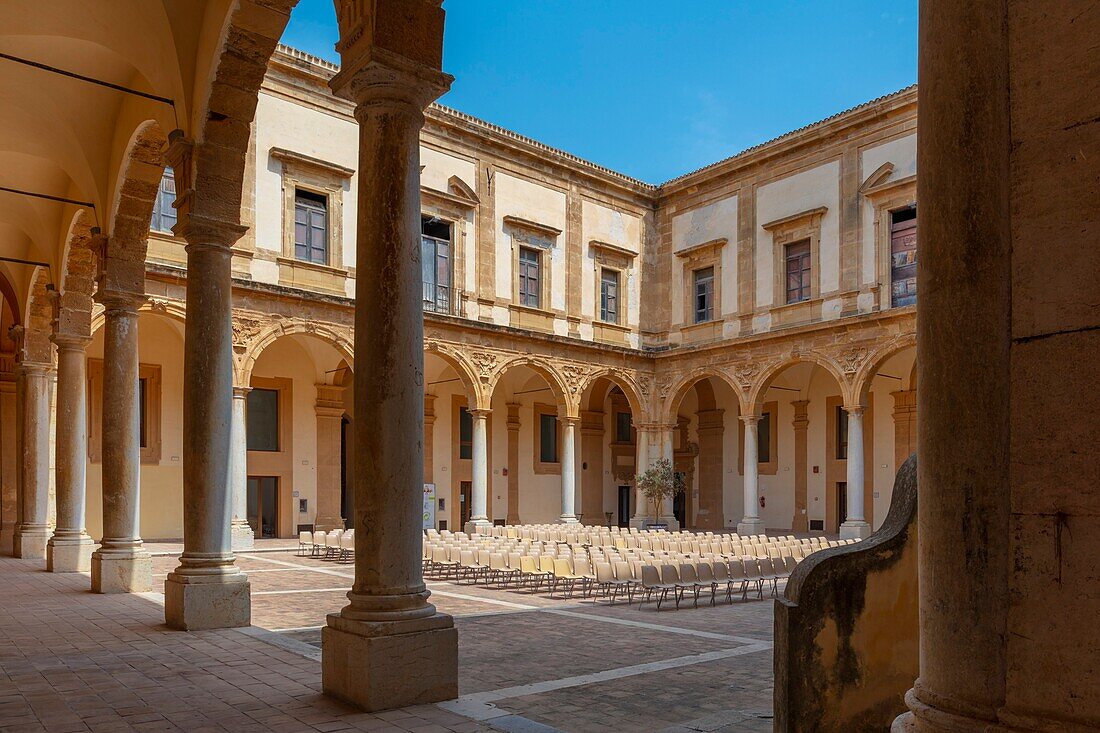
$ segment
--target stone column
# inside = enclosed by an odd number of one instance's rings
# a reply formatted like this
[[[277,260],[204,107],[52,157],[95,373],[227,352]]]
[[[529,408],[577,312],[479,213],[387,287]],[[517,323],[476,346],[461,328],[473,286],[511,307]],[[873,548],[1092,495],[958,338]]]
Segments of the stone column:
[[[794,430],[794,495],[795,503],[792,521],[792,531],[799,532],[808,532],[808,442],[807,437],[808,421],[808,400],[796,400],[791,403],[794,409],[794,418],[792,423]]]
[[[16,385],[14,373],[6,372],[0,376],[0,553],[14,555],[14,534],[17,523],[18,507],[18,493],[16,484],[17,442],[16,429],[18,422],[16,414]]]
[[[245,231],[237,224],[210,219],[190,213],[182,215],[175,232],[187,241],[187,277],[183,391],[184,413],[183,481],[184,503],[184,547],[179,566],[165,580],[165,620],[171,628],[190,630],[247,626],[250,622],[250,587],[246,575],[237,567],[232,548],[233,489],[230,479],[231,428],[234,396],[232,340],[231,274],[232,246]]]
[[[345,529],[341,508],[341,422],[343,414],[343,387],[323,384],[316,385],[317,397],[315,405],[316,421],[316,480],[317,502],[315,524],[317,530]]]
[[[669,425],[660,425],[657,429],[657,436],[660,447],[660,458],[667,460],[675,470],[675,457],[674,440],[675,432],[679,427],[674,423]],[[660,512],[660,521],[668,525],[669,529],[674,530],[679,529],[679,524],[674,514],[673,499],[666,499],[662,504]]]
[[[434,406],[437,395],[425,394],[424,399],[425,406],[424,411],[424,483],[434,483],[434,428],[436,417]]]
[[[860,406],[844,407],[848,416],[847,455],[846,463],[847,509],[847,519],[840,527],[840,535],[841,539],[864,538],[871,534],[870,525],[865,521],[864,510],[865,458],[863,432],[863,420],[864,408]]]
[[[92,591],[100,593],[145,592],[152,590],[151,559],[140,537],[140,404],[139,397],[138,306],[146,300],[143,294],[101,289],[95,298],[105,307],[102,406],[102,475],[103,537],[91,560]]]
[[[637,438],[637,454],[635,471],[637,476],[643,473],[651,466],[649,449],[650,437],[650,426],[634,422]],[[647,505],[647,500],[639,487],[635,483],[635,498],[634,515],[629,522],[632,527],[643,528],[647,522],[649,509]]]
[[[451,616],[436,612],[422,577],[423,381],[424,356],[420,243],[420,179],[419,136],[427,105],[449,87],[449,78],[440,72],[443,12],[437,2],[378,0],[363,23],[379,23],[379,16],[398,15],[386,27],[388,33],[376,37],[341,17],[342,70],[329,83],[338,95],[353,100],[360,131],[357,216],[354,405],[355,421],[370,428],[355,430],[355,539],[355,576],[347,607],[329,616],[322,632],[322,683],[325,693],[370,711],[438,701],[457,697],[457,634]],[[416,54],[416,60],[398,55],[407,49]]]
[[[15,530],[15,556],[24,559],[44,559],[50,532],[48,513],[50,430],[50,400],[51,364],[23,361],[19,366],[19,387],[21,391],[22,424],[21,437],[21,456],[20,521]]]
[[[576,464],[575,460],[576,450],[576,429],[579,419],[569,416],[562,418],[561,492],[562,513],[559,520],[563,523],[574,523],[578,521],[575,514],[576,474]]]
[[[463,531],[474,534],[479,526],[491,526],[492,524],[488,516],[488,477],[489,473],[488,460],[487,429],[489,410],[475,409],[469,411],[472,419],[472,459],[471,516]]]
[[[46,546],[46,567],[49,572],[90,572],[93,543],[85,528],[87,445],[86,354],[85,349],[91,338],[57,333],[52,337],[58,352],[56,408],[56,530]]]
[[[507,525],[517,525],[521,523],[519,507],[519,433],[521,425],[519,414],[520,406],[517,402],[507,404],[508,412],[507,424],[508,438],[508,455],[507,459],[508,471],[508,502]]]
[[[248,521],[247,506],[247,479],[248,475],[247,454],[247,395],[251,391],[251,387],[234,387],[230,431],[230,478],[232,501],[231,546],[235,552],[254,549],[254,532]]]
[[[698,411],[699,457],[699,498],[696,523],[699,530],[720,530],[724,528],[724,500],[723,489],[724,467],[723,453],[724,421],[724,409]]]
[[[744,472],[744,513],[742,521],[736,526],[739,536],[765,534],[765,526],[759,515],[758,464],[758,423],[760,419],[760,415],[742,415],[740,418],[744,424],[743,468]]]

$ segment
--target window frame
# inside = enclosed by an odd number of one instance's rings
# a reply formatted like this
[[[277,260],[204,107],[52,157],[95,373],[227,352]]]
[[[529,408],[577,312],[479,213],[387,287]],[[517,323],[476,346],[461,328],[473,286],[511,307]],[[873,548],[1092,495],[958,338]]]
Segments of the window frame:
[[[158,184],[150,225],[150,231],[155,233],[174,236],[172,228],[178,221],[178,213],[173,205],[178,193],[174,172],[170,165],[163,170],[161,179]],[[165,227],[161,221],[165,218],[171,219],[172,225]],[[171,181],[172,191],[166,190],[166,181]],[[171,200],[166,199],[171,195]]]
[[[457,298],[455,284],[455,240],[456,222],[448,218],[433,214],[421,213],[421,275],[424,311],[451,314],[457,313]],[[426,233],[425,228],[434,219],[448,226],[448,239],[443,239]],[[446,262],[442,271],[446,273],[447,284],[440,284],[440,244],[446,245],[446,254],[442,259]],[[432,283],[426,282],[424,277],[427,272],[425,266],[429,253],[432,260],[432,272],[435,278]],[[430,242],[432,249],[430,253],[426,249]],[[441,297],[440,288],[444,289]]]
[[[562,423],[556,406],[536,402],[533,406],[533,427],[532,431],[533,441],[533,473],[538,474],[561,474]],[[543,461],[541,451],[544,416],[553,417],[555,422],[555,445],[556,461]]]
[[[331,252],[328,200],[328,196],[315,192],[303,187],[296,187],[294,194],[294,259],[298,262],[314,265],[328,266]],[[318,228],[313,221],[314,214],[319,214],[322,220],[320,232],[321,243],[319,247],[313,240],[314,233]],[[306,241],[301,243],[298,238],[298,229],[300,225],[305,227]],[[299,213],[305,213],[306,222],[299,222]],[[321,253],[321,259],[314,259],[314,253],[319,249]],[[306,256],[303,258],[300,248],[304,248]]]
[[[473,454],[473,416],[466,405],[459,405],[458,414],[458,460],[472,460]],[[469,439],[464,435],[465,429],[464,421],[468,421],[469,429]],[[468,447],[468,455],[463,454]]]
[[[517,247],[517,268],[516,272],[517,284],[517,302],[521,306],[538,310],[542,310],[543,269],[543,253],[541,249],[533,246],[521,245]],[[533,267],[535,271],[534,284],[534,293],[530,292],[532,277],[524,272]],[[529,257],[525,263],[525,253],[533,255],[533,261]],[[533,297],[534,303],[529,301]]]
[[[809,300],[811,296],[812,280],[812,257],[811,242],[808,238],[784,244],[784,254],[786,294],[785,303],[790,304],[799,303]],[[791,284],[792,276],[799,275],[798,286],[793,288]],[[792,272],[792,264],[798,265]],[[791,253],[796,247],[800,251]]]
[[[139,430],[140,463],[144,465],[159,465],[162,457],[162,387],[161,364],[140,363],[138,388],[139,408]],[[88,358],[87,365],[88,408],[87,412],[88,458],[91,463],[102,463],[102,420],[103,360],[99,358]],[[143,391],[140,385],[143,381],[146,385]],[[142,437],[145,444],[140,445]]]
[[[773,284],[771,308],[782,308],[786,306],[796,309],[800,314],[805,312],[798,307],[807,308],[805,304],[820,300],[821,296],[820,283],[821,270],[820,257],[820,242],[822,225],[828,211],[827,206],[821,206],[797,213],[761,225],[772,237],[772,250]],[[787,249],[788,245],[801,243],[804,239],[809,241],[809,297],[795,301],[787,301]]]
[[[713,322],[715,318],[716,293],[715,280],[715,268],[711,265],[692,270],[691,298],[692,302],[692,323],[696,325]],[[700,284],[707,285],[705,292],[700,292]],[[700,297],[705,298],[705,304],[700,308]],[[702,278],[701,273],[708,273]]]
[[[271,454],[270,453],[282,453],[284,449],[283,421],[284,401],[285,397],[281,388],[272,386],[252,386],[246,397],[246,414],[245,418],[246,438],[246,452]],[[248,402],[252,399],[253,395],[262,392],[275,393],[275,426],[276,448],[253,448],[249,440],[254,433],[250,425],[251,416]]]
[[[599,271],[599,319],[603,324],[621,325],[621,288],[622,272],[614,268],[602,266]],[[613,285],[614,292],[608,296],[606,285]],[[609,301],[611,305],[609,309],[608,305]],[[607,279],[610,274],[611,280]]]
[[[919,257],[919,235],[915,213],[916,203],[889,210],[887,215],[889,223],[888,248],[889,260],[887,264],[889,275],[887,285],[889,304],[891,308],[905,307],[915,305],[917,296],[916,287],[916,267]],[[912,230],[913,245],[911,249],[912,255],[911,261],[900,267],[896,264],[898,260],[898,253],[894,251],[894,242],[896,232]],[[902,280],[912,284],[912,292],[900,297],[895,293],[896,284]],[[913,211],[914,215],[901,223],[908,226],[901,227],[896,221],[897,213]],[[898,271],[904,268],[912,268],[912,275],[898,279]]]

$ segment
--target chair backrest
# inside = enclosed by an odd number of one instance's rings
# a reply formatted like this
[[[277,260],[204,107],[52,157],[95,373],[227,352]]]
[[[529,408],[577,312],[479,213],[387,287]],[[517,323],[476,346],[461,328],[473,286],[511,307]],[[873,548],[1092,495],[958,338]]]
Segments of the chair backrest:
[[[555,556],[548,554],[539,555],[539,561],[538,568],[541,573],[551,573],[555,572]]]
[[[674,584],[680,582],[680,578],[678,569],[676,565],[668,564],[662,564],[661,566],[660,573],[662,582]]]
[[[690,563],[681,563],[679,567],[680,578],[682,582],[686,583],[698,581],[699,579],[698,573],[695,565]]]
[[[759,565],[758,560],[754,558],[745,558],[743,561],[744,573],[745,577],[752,579],[761,577],[761,571]]]
[[[595,575],[597,583],[606,583],[612,581],[615,577],[613,568],[610,564],[602,562],[597,562],[595,566]]]
[[[788,556],[783,559],[786,565],[786,569],[788,574],[794,571],[797,566],[797,560],[792,556]]]
[[[628,581],[635,579],[630,563],[625,561],[616,561],[613,565],[614,574],[616,578],[621,581],[625,580]]]
[[[736,581],[745,579],[746,577],[743,562],[739,559],[733,559],[727,565],[730,579]]]
[[[310,531],[300,531],[299,534],[299,542],[303,544],[312,544],[312,535]]]
[[[662,577],[657,567],[652,565],[641,565],[641,577],[642,585],[646,587],[652,587],[660,585],[662,581]]]
[[[459,563],[464,566],[473,566],[475,563],[475,552],[472,550],[460,550],[459,559]]]
[[[715,580],[719,582],[727,582],[730,578],[729,567],[727,563],[723,561],[716,561],[712,563],[712,570]]]
[[[702,582],[712,582],[716,579],[713,570],[713,566],[708,562],[702,562],[694,565],[699,581]]]
[[[558,558],[553,559],[553,571],[556,576],[561,577],[567,577],[572,575],[572,570],[570,566],[570,562],[568,559]]]
[[[432,561],[438,563],[446,563],[448,560],[448,552],[446,547],[435,547],[432,551]]]
[[[322,531],[313,531],[313,544],[320,546],[324,546],[325,542],[326,534]]]
[[[514,570],[518,570],[521,569],[523,553],[513,551],[508,553],[507,559],[508,563],[508,567]]]

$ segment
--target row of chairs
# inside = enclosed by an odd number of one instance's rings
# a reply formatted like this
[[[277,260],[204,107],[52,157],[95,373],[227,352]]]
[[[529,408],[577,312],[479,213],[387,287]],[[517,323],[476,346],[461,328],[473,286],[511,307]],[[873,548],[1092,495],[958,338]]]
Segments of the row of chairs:
[[[304,556],[319,557],[323,559],[341,562],[348,562],[354,558],[354,529],[348,530],[332,530],[328,532],[320,531],[300,531],[299,537],[298,556]]]

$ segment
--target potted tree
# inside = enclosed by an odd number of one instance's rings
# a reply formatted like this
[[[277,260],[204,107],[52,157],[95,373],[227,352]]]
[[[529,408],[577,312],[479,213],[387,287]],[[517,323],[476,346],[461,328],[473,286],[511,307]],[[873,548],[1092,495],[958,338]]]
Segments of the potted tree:
[[[636,476],[636,484],[647,501],[648,506],[653,509],[653,521],[647,526],[660,528],[668,526],[660,522],[660,509],[665,501],[673,499],[684,491],[684,485],[682,476],[674,471],[672,464],[667,458],[661,458],[643,473]]]

